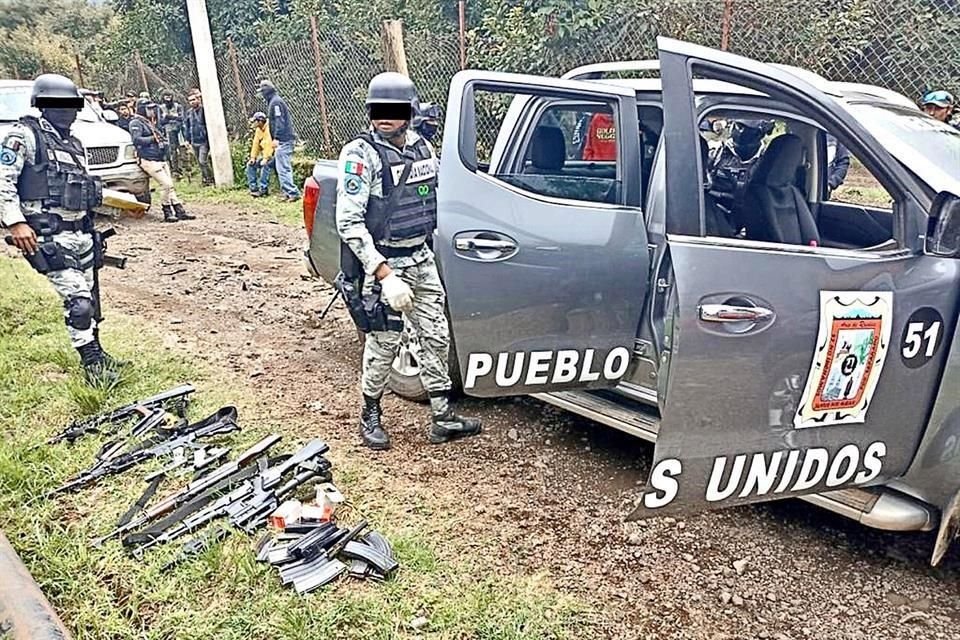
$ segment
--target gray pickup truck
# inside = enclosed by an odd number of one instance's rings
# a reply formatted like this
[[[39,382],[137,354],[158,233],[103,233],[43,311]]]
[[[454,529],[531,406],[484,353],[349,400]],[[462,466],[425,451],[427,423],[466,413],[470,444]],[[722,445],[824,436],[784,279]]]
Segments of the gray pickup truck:
[[[763,63],[675,40],[659,39],[659,61],[591,65],[558,78],[475,71],[460,72],[451,83],[441,155],[438,229],[433,243],[446,287],[457,371],[465,394],[486,397],[526,394],[657,444],[649,480],[630,518],[796,497],[887,531],[938,531],[932,562],[939,563],[960,525],[960,344],[954,342],[960,281],[960,132],[923,115],[903,96],[875,87],[830,82],[807,71]],[[772,126],[741,193],[722,205],[712,194],[708,157],[716,145],[714,122],[768,121]],[[318,164],[305,214],[310,240],[307,258],[314,273],[328,280],[336,273],[335,164]],[[828,133],[856,158],[843,188],[828,190]],[[416,398],[416,338],[409,335],[393,381],[394,391]]]

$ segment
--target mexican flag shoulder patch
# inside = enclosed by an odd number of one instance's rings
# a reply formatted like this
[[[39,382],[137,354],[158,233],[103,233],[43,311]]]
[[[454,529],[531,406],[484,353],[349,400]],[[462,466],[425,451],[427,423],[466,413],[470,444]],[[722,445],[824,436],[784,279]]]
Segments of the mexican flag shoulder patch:
[[[345,162],[345,171],[347,174],[351,174],[359,176],[363,176],[364,167],[363,163],[349,160]]]

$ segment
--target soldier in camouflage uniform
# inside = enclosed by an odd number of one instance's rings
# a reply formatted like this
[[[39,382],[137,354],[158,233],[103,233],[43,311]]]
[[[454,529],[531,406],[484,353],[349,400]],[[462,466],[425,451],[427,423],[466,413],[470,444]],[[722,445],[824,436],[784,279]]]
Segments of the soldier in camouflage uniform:
[[[455,415],[449,401],[451,385],[448,369],[449,332],[445,311],[445,293],[429,243],[436,225],[437,158],[431,146],[409,127],[417,91],[408,77],[395,73],[381,73],[370,82],[366,104],[372,128],[344,146],[340,154],[336,217],[339,235],[362,265],[369,289],[373,277],[382,288],[382,300],[401,313],[416,331],[421,345],[420,376],[429,394],[433,419],[428,438],[434,444],[481,432],[480,420]],[[398,331],[372,331],[367,334],[363,357],[362,387],[363,399],[360,430],[364,445],[376,449],[388,449],[391,443],[383,426],[380,400],[402,336]],[[372,223],[368,214],[374,204],[387,203],[386,219],[382,225]]]
[[[101,184],[86,171],[84,148],[78,140],[70,135],[70,128],[84,102],[73,82],[62,76],[46,73],[35,80],[30,104],[39,109],[43,117],[25,116],[5,134],[0,145],[0,224],[9,231],[12,244],[21,250],[34,268],[46,276],[63,301],[65,322],[72,344],[78,351],[89,382],[94,386],[116,382],[119,370],[125,363],[114,359],[103,351],[98,336],[99,303],[95,275],[94,229],[92,209],[101,204]]]

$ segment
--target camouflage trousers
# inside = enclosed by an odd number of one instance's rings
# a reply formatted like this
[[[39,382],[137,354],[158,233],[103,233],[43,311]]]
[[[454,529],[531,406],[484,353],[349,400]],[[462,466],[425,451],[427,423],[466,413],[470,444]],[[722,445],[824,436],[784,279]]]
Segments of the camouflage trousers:
[[[404,315],[404,320],[409,323],[418,336],[420,348],[419,356],[420,376],[425,388],[430,392],[446,392],[451,388],[448,366],[448,357],[450,341],[448,323],[445,314],[445,293],[433,256],[426,261],[409,267],[394,268],[394,272],[411,287],[414,295],[414,309]],[[363,356],[362,391],[368,397],[381,397],[401,341],[401,332],[369,332],[366,337]]]
[[[67,301],[72,298],[85,298],[93,301],[94,307],[98,307],[98,301],[93,300],[94,271],[92,267],[82,271],[75,269],[66,269],[47,273],[46,277],[62,300],[64,304],[64,319],[67,320],[68,314],[66,306]],[[51,237],[53,241],[71,255],[80,255],[89,252],[92,248],[92,235],[79,232],[63,232]],[[74,348],[78,348],[93,342],[97,323],[93,320],[89,328],[81,330],[67,324],[67,330]]]

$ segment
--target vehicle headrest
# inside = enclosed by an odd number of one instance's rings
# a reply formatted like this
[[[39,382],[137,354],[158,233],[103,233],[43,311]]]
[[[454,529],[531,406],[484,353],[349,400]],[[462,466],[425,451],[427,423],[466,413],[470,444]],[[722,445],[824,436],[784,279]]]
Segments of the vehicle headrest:
[[[531,147],[531,162],[536,168],[553,171],[558,171],[562,169],[565,163],[566,155],[565,141],[563,133],[559,127],[551,126],[538,126],[534,132]]]
[[[784,134],[773,139],[763,154],[753,180],[758,183],[774,187],[786,186],[793,183],[796,178],[797,170],[801,165],[803,153],[803,144],[799,137],[793,134]]]

